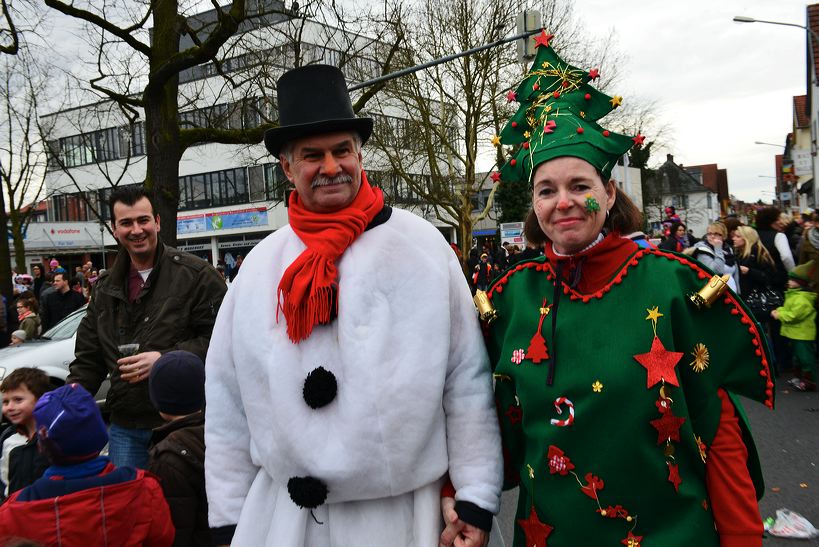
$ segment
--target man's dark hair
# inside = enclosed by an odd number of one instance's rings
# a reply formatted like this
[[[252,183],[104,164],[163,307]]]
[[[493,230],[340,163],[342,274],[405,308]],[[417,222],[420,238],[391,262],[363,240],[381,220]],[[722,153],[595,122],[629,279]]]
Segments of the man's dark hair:
[[[151,205],[152,214],[156,219],[156,210],[152,195],[147,191],[143,185],[127,185],[115,189],[111,194],[108,201],[111,223],[115,223],[114,206],[118,202],[128,206],[132,206],[137,202],[143,198],[147,198]]]
[[[757,230],[768,230],[772,229],[772,225],[778,220],[781,214],[781,210],[774,206],[770,206],[761,209],[757,212],[755,221]]]
[[[57,272],[53,274],[53,278],[52,282],[55,281],[57,276],[61,276],[63,281],[65,281],[68,277],[66,273],[61,272]]]
[[[38,399],[52,388],[47,374],[40,369],[29,367],[21,367],[13,371],[4,379],[0,385],[0,392],[5,392],[25,386]]]

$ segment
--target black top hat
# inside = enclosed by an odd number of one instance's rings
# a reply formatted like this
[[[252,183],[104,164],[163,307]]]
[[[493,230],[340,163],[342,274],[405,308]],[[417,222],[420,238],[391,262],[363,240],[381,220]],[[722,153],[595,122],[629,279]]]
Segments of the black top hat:
[[[280,126],[266,131],[264,138],[265,144],[270,153],[277,157],[286,142],[313,135],[343,131],[356,131],[361,137],[362,143],[366,142],[372,132],[373,122],[372,118],[359,118],[355,116],[343,73],[336,66],[315,64],[290,70],[280,77],[277,84],[277,90]]]

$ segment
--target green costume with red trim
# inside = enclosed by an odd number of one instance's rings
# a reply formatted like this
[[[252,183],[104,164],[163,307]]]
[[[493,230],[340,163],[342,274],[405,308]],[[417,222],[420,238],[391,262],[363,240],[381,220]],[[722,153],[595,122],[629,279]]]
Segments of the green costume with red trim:
[[[773,383],[768,365],[770,358],[760,327],[733,293],[727,292],[709,308],[698,309],[687,296],[701,289],[712,274],[684,256],[641,248],[613,233],[585,252],[559,259],[547,244],[547,256],[515,265],[493,284],[488,294],[497,313],[497,320],[487,327],[487,343],[496,381],[496,397],[503,438],[506,487],[520,486],[514,545],[628,545],[632,546],[719,545],[705,480],[708,450],[720,425],[720,388],[773,406]],[[743,439],[748,450],[747,465],[759,498],[763,489],[755,447],[742,417]],[[555,289],[556,274],[563,280]]]

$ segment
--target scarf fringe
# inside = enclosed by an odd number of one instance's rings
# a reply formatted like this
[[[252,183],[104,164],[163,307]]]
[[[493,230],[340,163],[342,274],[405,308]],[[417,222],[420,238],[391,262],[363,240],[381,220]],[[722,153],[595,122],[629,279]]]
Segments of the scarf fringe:
[[[287,334],[292,342],[297,343],[309,337],[316,324],[324,324],[329,322],[332,306],[337,303],[332,302],[332,287],[318,287],[311,290],[307,298],[295,302],[290,298],[288,293],[280,289],[280,299],[283,303],[280,306],[287,320]]]

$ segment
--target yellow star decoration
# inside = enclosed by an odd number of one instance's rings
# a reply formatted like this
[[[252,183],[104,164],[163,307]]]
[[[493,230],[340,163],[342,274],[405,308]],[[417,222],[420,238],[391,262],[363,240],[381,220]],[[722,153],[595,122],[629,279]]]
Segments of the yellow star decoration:
[[[580,111],[579,114],[581,118],[585,118],[586,117],[586,113],[584,111]]]
[[[708,349],[703,343],[697,343],[691,353],[694,358],[690,365],[695,372],[700,373],[706,370],[709,366],[710,356]]]
[[[657,323],[658,319],[664,315],[658,311],[658,306],[656,306],[652,308],[645,308],[648,314],[645,320],[652,321],[652,325],[654,333],[656,337],[656,333]]]
[[[622,102],[622,97],[617,95],[615,95],[609,102],[611,103],[612,107],[617,107],[621,106]]]
[[[544,111],[548,113],[551,112],[552,108],[552,106],[551,105],[547,105],[544,109]]]
[[[549,64],[549,62],[548,61],[544,61],[542,64],[542,68],[548,68]]]
[[[491,139],[491,142],[493,146],[497,147],[500,145],[501,141],[500,137],[498,135],[494,135]]]
[[[529,139],[531,135],[532,134],[528,131],[525,131],[523,135],[525,137],[523,138]]]
[[[604,386],[599,380],[597,380],[592,384],[592,388],[595,393],[601,393]]]

